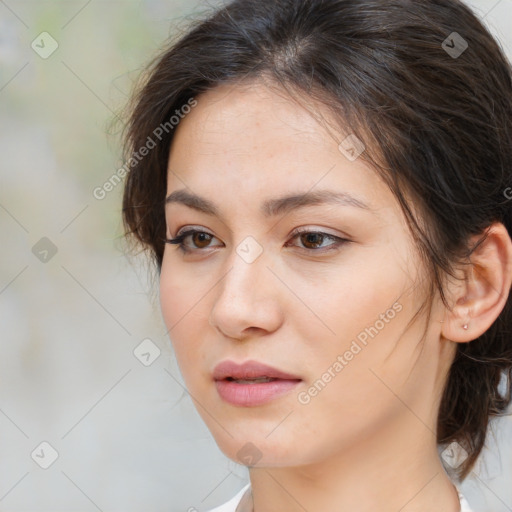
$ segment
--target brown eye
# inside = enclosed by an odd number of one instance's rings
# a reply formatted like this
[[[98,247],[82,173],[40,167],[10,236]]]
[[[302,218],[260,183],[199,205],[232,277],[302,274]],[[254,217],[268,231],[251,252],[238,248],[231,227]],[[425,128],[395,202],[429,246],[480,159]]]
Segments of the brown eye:
[[[215,236],[209,233],[193,229],[184,232],[172,239],[165,239],[165,242],[169,244],[177,245],[180,250],[184,253],[201,252],[202,249],[212,247],[219,247],[219,245],[211,245],[212,239],[216,238]]]
[[[203,248],[207,247],[213,237],[213,236],[207,233],[197,231],[190,235],[193,243],[197,248]]]
[[[292,240],[296,240],[294,244],[287,244],[287,246],[292,245],[304,251],[308,251],[312,254],[316,253],[319,254],[334,250],[338,250],[343,245],[350,242],[350,240],[320,231],[319,231],[301,229],[296,231],[292,235]]]
[[[317,248],[321,246],[324,239],[324,235],[320,233],[309,232],[311,233],[305,233],[300,235],[301,243],[308,249],[313,249]]]

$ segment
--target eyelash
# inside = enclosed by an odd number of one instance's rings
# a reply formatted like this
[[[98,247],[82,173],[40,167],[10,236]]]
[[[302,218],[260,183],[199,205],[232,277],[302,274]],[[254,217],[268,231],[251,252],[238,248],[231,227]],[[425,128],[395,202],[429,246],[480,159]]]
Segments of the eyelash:
[[[304,234],[318,234],[328,239],[333,240],[335,243],[323,248],[312,249],[303,247],[298,248],[308,252],[324,252],[337,249],[344,244],[351,242],[351,240],[333,235],[325,232],[303,229],[299,228],[292,234],[291,238],[292,240]],[[214,236],[205,231],[192,229],[186,231],[172,239],[164,238],[164,242],[169,244],[178,245],[178,247],[183,253],[188,254],[198,251],[200,252],[210,247],[203,248],[191,249],[187,248],[183,242],[188,237],[196,233],[204,233],[214,238]]]

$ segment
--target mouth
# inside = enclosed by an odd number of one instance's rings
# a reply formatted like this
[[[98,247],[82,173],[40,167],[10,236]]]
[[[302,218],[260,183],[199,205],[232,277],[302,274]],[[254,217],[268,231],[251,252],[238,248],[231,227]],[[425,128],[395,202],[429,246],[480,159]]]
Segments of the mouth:
[[[300,377],[255,361],[249,361],[240,365],[231,361],[225,361],[216,366],[213,373],[213,378],[219,395],[225,402],[242,407],[249,407],[262,405],[287,393],[302,381]]]
[[[216,381],[222,380],[239,381],[247,381],[247,383],[252,383],[264,381],[263,379],[274,380],[303,380],[300,376],[295,375],[257,361],[252,360],[239,364],[229,360],[225,360],[216,366],[213,372],[213,379]]]
[[[259,383],[270,382],[278,380],[284,380],[282,379],[272,378],[262,376],[264,377],[259,377],[251,379],[238,379],[231,377],[227,377],[226,379],[222,379],[230,382],[235,382],[238,384],[254,384]]]

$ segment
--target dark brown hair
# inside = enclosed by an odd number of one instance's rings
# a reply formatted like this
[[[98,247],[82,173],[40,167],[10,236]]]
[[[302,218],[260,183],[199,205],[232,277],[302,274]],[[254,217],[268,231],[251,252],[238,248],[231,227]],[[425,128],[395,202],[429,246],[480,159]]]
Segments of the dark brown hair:
[[[387,183],[400,204],[429,273],[429,302],[437,289],[447,307],[443,287],[446,276],[454,275],[454,264],[467,261],[474,247],[467,246],[470,235],[485,235],[486,228],[496,221],[503,223],[512,235],[512,202],[505,192],[512,184],[512,69],[499,45],[470,9],[458,0],[236,0],[196,23],[181,37],[169,45],[148,67],[148,72],[133,99],[125,139],[125,151],[131,167],[126,179],[123,202],[123,219],[127,237],[148,251],[160,272],[165,238],[164,206],[169,152],[175,126],[170,119],[184,113],[181,108],[199,95],[219,85],[268,77],[281,88],[324,103],[367,147],[361,157],[371,164]],[[490,329],[471,343],[459,343],[442,398],[437,425],[437,441],[441,444],[458,441],[470,455],[455,473],[461,480],[469,473],[483,447],[490,417],[504,412],[511,399],[512,349],[512,301],[510,293],[505,308]],[[139,149],[156,144],[140,159]],[[499,385],[502,376],[508,377],[503,388]]]

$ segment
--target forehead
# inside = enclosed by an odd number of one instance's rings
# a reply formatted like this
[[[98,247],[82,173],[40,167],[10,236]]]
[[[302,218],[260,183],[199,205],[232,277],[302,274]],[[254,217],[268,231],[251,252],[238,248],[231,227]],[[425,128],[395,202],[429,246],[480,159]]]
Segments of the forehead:
[[[178,125],[173,142],[174,147],[181,143],[199,145],[201,150],[210,154],[222,153],[232,154],[237,151],[256,151],[266,154],[280,147],[281,143],[286,143],[284,149],[306,143],[322,144],[327,133],[320,123],[314,120],[312,113],[322,116],[328,115],[326,108],[317,104],[309,105],[307,98],[297,98],[296,102],[284,91],[280,91],[277,87],[268,85],[261,81],[248,83],[221,85],[197,97],[198,104]]]
[[[349,131],[335,132],[328,108],[305,100],[306,106],[294,100],[284,92],[260,82],[240,85],[227,84],[215,88],[197,97],[198,104],[180,121],[171,146],[168,169],[168,193],[185,187],[202,196],[217,196],[221,202],[226,200],[233,201],[233,193],[247,201],[257,197],[273,197],[285,192],[305,192],[319,188],[351,193],[375,209],[394,202],[387,188],[363,159],[349,160],[337,147]]]

